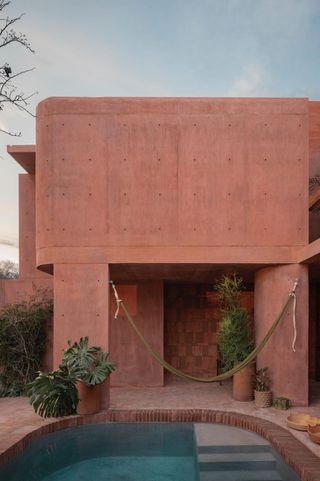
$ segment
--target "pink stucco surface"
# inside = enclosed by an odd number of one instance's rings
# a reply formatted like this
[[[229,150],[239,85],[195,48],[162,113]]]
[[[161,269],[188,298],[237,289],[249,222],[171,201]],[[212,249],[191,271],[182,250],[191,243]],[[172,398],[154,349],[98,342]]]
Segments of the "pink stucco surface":
[[[111,310],[110,315],[111,333],[110,356],[116,362],[117,368],[111,378],[111,386],[162,386],[164,381],[163,369],[148,353],[130,325],[121,309],[118,318],[114,320],[114,315],[116,311],[116,304],[111,290]],[[136,324],[147,340],[162,357],[164,340],[163,329],[163,283],[158,281],[133,285],[121,285],[117,287],[119,293]]]
[[[19,163],[27,162],[30,174],[20,177],[20,196],[21,282],[54,283],[55,316],[54,321],[54,365],[58,364],[67,339],[89,334],[90,340],[113,352],[120,369],[112,376],[115,385],[162,385],[164,373],[143,351],[121,317],[116,323],[109,316],[110,299],[108,281],[110,269],[115,265],[120,273],[122,294],[147,337],[163,353],[163,281],[170,279],[178,281],[182,266],[188,265],[189,278],[184,272],[183,281],[201,281],[205,267],[207,283],[211,265],[212,272],[235,266],[245,272],[256,272],[255,293],[255,320],[257,339],[264,333],[296,276],[302,279],[299,289],[299,321],[301,329],[300,344],[293,362],[291,352],[287,349],[288,325],[272,341],[284,360],[278,368],[275,363],[274,350],[269,347],[259,356],[258,364],[270,365],[274,373],[274,385],[277,393],[290,380],[285,392],[302,404],[307,402],[308,267],[296,264],[319,261],[320,243],[316,241],[309,246],[308,183],[309,173],[318,173],[320,162],[320,103],[301,99],[139,98],[49,98],[38,105],[35,172],[34,176],[30,149],[26,149],[26,160],[20,149],[10,148]],[[147,267],[147,279],[140,274],[139,283],[131,277],[136,265]],[[7,298],[14,298],[16,288],[4,284],[0,293],[8,289]],[[311,232],[318,231],[315,219]],[[299,374],[292,376],[292,365]]]
[[[320,101],[310,101],[309,104],[309,154],[310,154],[309,158],[310,176],[320,175]]]
[[[272,380],[272,390],[275,396],[284,396],[294,401],[295,405],[308,406],[308,269],[305,265],[295,265],[271,267],[257,271],[255,278],[255,322],[256,342],[259,343],[279,314],[285,303],[296,279],[300,282],[296,292],[297,297],[296,314],[297,339],[294,353],[292,345],[294,335],[293,324],[293,300],[290,305],[280,324],[265,347],[257,357],[257,368],[268,367],[270,376]]]
[[[103,350],[109,350],[110,337],[109,332],[109,275],[108,266],[101,264],[67,264],[65,265],[55,265],[54,280],[54,366],[57,368],[61,360],[62,352],[67,346],[67,340],[78,340],[80,336],[89,336],[90,343],[101,346]]]
[[[136,248],[142,248],[142,262],[152,262],[153,253],[160,247],[159,262],[176,250],[187,255],[191,246],[194,250],[193,259],[205,249],[208,258],[215,259],[215,247],[221,247],[220,263],[228,262],[229,254],[235,248],[239,260],[245,259],[249,248],[257,248],[261,260],[268,254],[268,248],[283,248],[288,255],[288,246],[300,246],[308,243],[308,222],[305,214],[308,203],[308,101],[304,99],[74,99],[53,98],[39,103],[37,126],[37,256],[39,265],[68,262],[107,262],[110,255],[113,262],[135,262]],[[290,223],[285,222],[290,214]]]

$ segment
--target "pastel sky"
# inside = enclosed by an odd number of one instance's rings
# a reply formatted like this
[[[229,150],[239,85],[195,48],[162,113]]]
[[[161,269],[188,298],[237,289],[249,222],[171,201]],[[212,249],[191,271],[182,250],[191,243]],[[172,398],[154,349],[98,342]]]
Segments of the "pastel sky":
[[[24,12],[26,14],[16,27],[26,34],[36,52],[33,56],[17,45],[1,50],[1,62],[8,61],[14,70],[35,67],[34,71],[20,79],[21,88],[25,93],[39,92],[32,104],[33,112],[37,102],[49,96],[178,96],[307,97],[320,100],[320,0],[73,0],[12,0],[11,4],[3,13],[14,16]],[[23,133],[22,138],[13,138],[0,133],[0,259],[18,260],[18,173],[24,173],[6,153],[6,144],[27,144],[35,142],[35,120],[15,110],[0,112],[0,126]]]

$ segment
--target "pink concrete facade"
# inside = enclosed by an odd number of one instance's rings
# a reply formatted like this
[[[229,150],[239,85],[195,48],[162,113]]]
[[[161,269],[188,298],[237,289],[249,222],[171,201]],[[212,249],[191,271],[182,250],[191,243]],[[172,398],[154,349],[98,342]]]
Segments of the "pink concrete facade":
[[[317,240],[309,244],[309,176],[320,170],[320,102],[311,102],[307,99],[121,98],[51,98],[39,103],[37,114],[37,146],[11,146],[8,151],[29,172],[20,179],[20,230],[21,280],[2,284],[2,304],[18,297],[19,282],[24,296],[31,282],[54,286],[53,364],[58,364],[67,339],[86,335],[109,351],[119,366],[111,381],[116,385],[163,385],[164,371],[150,359],[123,319],[112,320],[113,303],[107,285],[110,277],[120,285],[121,294],[148,338],[160,353],[165,352],[164,339],[165,316],[163,294],[166,282],[214,282],[220,272],[236,270],[255,286],[255,325],[257,340],[266,331],[296,278],[300,278],[297,321],[299,336],[298,352],[290,353],[290,322],[271,344],[282,355],[281,369],[277,368],[271,346],[260,355],[257,364],[271,366],[275,392],[289,395],[297,404],[308,404],[308,266],[319,261],[320,245]],[[317,237],[318,222],[316,216],[312,220],[312,239]],[[292,377],[292,365],[298,374]],[[289,376],[290,384],[283,390]]]
[[[308,268],[304,265],[293,264],[285,266],[268,267],[257,272],[255,278],[255,323],[256,343],[259,343],[269,329],[283,307],[283,300],[292,288],[292,279],[299,279],[299,285],[297,289],[297,308],[296,312],[297,326],[297,339],[294,352],[292,347],[293,339],[293,302],[281,323],[280,328],[275,331],[267,345],[261,352],[257,360],[257,368],[268,366],[272,376],[272,389],[275,396],[284,396],[294,400],[297,405],[308,405],[308,399],[308,277]]]

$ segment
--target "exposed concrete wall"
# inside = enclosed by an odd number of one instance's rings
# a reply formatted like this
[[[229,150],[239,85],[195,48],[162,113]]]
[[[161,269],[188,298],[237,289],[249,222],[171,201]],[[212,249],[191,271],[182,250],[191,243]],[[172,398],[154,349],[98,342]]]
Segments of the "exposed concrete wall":
[[[267,264],[296,262],[295,249],[308,243],[308,183],[309,131],[311,158],[318,160],[318,106],[310,107],[311,126],[309,130],[309,103],[306,99],[48,99],[40,104],[37,117],[36,208],[34,201],[35,192],[33,175],[23,175],[20,180],[21,278],[28,282],[20,285],[26,292],[34,279],[50,283],[52,279],[35,270],[35,213],[37,228],[37,265],[55,264],[54,292],[55,296],[54,363],[58,365],[67,340],[89,335],[90,341],[109,349],[109,296],[107,263],[146,263]],[[131,355],[134,362],[126,358],[129,346],[122,346],[121,318],[114,328],[115,342],[110,344],[119,360],[119,371],[114,376],[114,383],[137,383],[161,383],[163,374],[155,364],[149,365],[133,340]],[[129,300],[136,297],[136,313],[152,342],[159,350],[163,349],[162,326],[162,296],[156,283],[137,287],[136,295],[128,291]],[[256,327],[258,338],[277,313],[264,297],[269,292],[278,298],[288,271],[283,267],[260,271],[256,278]],[[287,392],[293,394],[291,366],[292,353],[285,349],[284,339],[280,336],[276,345],[285,355],[274,385],[279,392],[283,382],[289,382]],[[294,358],[301,361],[296,367],[299,379],[304,376],[307,364],[304,354],[306,329],[299,339],[302,344]],[[12,284],[7,288],[5,283],[0,297],[12,299],[18,294]],[[299,310],[307,307],[306,289],[300,286],[302,299]],[[293,266],[302,276],[307,275],[305,267]],[[305,403],[304,382],[298,402]],[[269,350],[266,361],[274,361]],[[265,354],[257,361],[263,363]],[[300,322],[307,322],[308,314]]]
[[[110,348],[111,358],[117,363],[117,370],[112,374],[111,381],[112,386],[162,386],[164,379],[163,369],[152,357],[146,350],[127,320],[123,312],[120,310],[119,316],[115,321],[114,316],[116,307],[112,291],[111,294],[112,298],[110,315],[111,323],[111,344]],[[140,329],[147,340],[162,357],[163,355],[163,283],[159,281],[130,285],[123,285],[117,286],[118,291],[121,298]]]
[[[36,268],[36,241],[35,210],[36,206],[35,193],[35,176],[28,174],[20,174],[19,177],[19,279],[31,279],[35,281],[38,279],[48,279],[52,281],[52,276],[40,271]]]
[[[47,289],[52,292],[52,279],[48,279],[29,279],[1,280],[0,282],[2,286],[2,295],[0,295],[0,308],[2,304],[3,305],[22,301],[27,300],[30,296],[34,295],[37,288],[43,289]]]
[[[78,340],[82,336],[89,336],[90,344],[100,345],[104,350],[109,350],[109,302],[108,265],[102,264],[70,264],[66,265],[55,265],[54,280],[54,297],[55,301],[54,312],[54,364],[57,368],[61,360],[62,354],[67,345],[68,340]]]
[[[255,279],[255,322],[256,344],[262,339],[280,312],[296,278],[299,278],[299,285],[297,291],[297,334],[296,353],[291,348],[293,336],[292,304],[266,346],[259,355],[257,359],[257,368],[268,367],[272,381],[272,389],[274,396],[285,396],[294,401],[294,404],[304,406],[308,405],[308,283],[308,267],[301,265],[291,265],[266,268],[257,272]]]
[[[309,150],[310,154],[309,165],[309,173],[310,177],[320,176],[320,101],[313,101],[309,103]],[[309,241],[311,242],[316,239],[320,237],[320,212],[310,212],[310,216],[309,219],[310,223],[309,232]]]
[[[310,169],[310,177],[316,176],[316,175],[320,176],[320,101],[310,101],[309,104],[309,135]]]
[[[235,247],[242,263],[244,248],[305,245],[308,240],[308,122],[309,108],[307,99],[65,99],[53,98],[40,103],[38,110],[37,157],[37,244],[39,264],[58,262],[81,262],[99,261],[103,248],[114,248],[112,262],[124,262],[122,256],[141,246],[141,262],[155,262],[148,248],[179,248],[187,260],[190,247],[215,253],[214,246]],[[220,263],[229,263],[230,252],[225,250]],[[262,257],[255,262],[266,263]]]
[[[57,368],[61,360],[63,351],[66,347],[68,340],[76,341],[81,337],[88,336],[90,344],[100,346],[104,351],[109,351],[110,336],[109,315],[109,268],[107,264],[68,264],[66,265],[55,265],[54,272],[54,318],[53,341],[53,358],[54,368]],[[104,383],[102,407],[107,408],[109,404],[109,379]]]

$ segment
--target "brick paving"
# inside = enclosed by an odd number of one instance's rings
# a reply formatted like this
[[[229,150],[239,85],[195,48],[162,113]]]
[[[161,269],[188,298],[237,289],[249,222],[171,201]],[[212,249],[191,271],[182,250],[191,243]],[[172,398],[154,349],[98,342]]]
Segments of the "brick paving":
[[[155,422],[166,421],[223,423],[248,429],[266,438],[296,471],[303,481],[320,481],[320,447],[310,441],[306,433],[290,430],[286,425],[286,418],[289,412],[307,412],[313,415],[320,415],[320,403],[317,397],[309,408],[293,408],[289,411],[279,411],[272,408],[266,409],[255,408],[253,402],[243,403],[233,401],[230,395],[231,387],[230,383],[208,385],[202,385],[187,383],[172,383],[163,388],[111,388],[111,403],[110,410],[95,415],[85,416],[73,416],[61,419],[43,419],[34,413],[26,398],[0,398],[0,464],[5,462],[20,451],[32,441],[42,435],[68,427],[89,423],[109,421]]]

